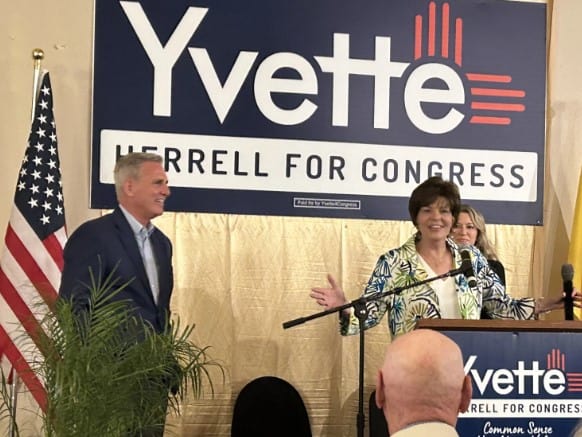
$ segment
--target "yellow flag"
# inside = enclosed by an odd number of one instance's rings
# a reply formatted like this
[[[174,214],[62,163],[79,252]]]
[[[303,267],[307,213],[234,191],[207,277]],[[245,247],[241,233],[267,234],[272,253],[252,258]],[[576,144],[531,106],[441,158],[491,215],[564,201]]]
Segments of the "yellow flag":
[[[582,290],[582,171],[581,173],[578,188],[571,233],[571,238],[569,247],[568,258],[569,263],[571,263],[574,269],[573,285],[575,289]],[[574,308],[574,312],[575,318],[579,320],[582,319],[582,310],[578,308]]]

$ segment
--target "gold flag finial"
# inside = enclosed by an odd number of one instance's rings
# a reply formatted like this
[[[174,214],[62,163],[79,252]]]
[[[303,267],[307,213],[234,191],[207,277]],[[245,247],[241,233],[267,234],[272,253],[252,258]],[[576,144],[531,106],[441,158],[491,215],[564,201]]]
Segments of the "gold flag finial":
[[[44,52],[42,49],[36,48],[32,50],[32,56],[35,61],[40,60],[42,60],[44,57]]]

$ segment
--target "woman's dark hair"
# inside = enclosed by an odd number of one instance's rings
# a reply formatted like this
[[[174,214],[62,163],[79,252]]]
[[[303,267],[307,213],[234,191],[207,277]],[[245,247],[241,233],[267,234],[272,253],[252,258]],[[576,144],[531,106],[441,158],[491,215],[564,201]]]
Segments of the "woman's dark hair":
[[[414,189],[409,200],[408,208],[410,216],[414,225],[416,225],[416,218],[421,208],[430,205],[437,200],[438,197],[442,197],[447,200],[455,222],[459,216],[461,202],[458,187],[452,182],[443,180],[441,176],[435,176],[429,178]]]

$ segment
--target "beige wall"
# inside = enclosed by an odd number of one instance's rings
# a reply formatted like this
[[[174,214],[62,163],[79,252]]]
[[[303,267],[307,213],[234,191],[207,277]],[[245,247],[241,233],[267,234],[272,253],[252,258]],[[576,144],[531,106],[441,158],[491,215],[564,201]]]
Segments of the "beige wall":
[[[172,307],[185,323],[196,323],[195,342],[212,346],[213,355],[224,363],[228,375],[224,384],[217,378],[216,396],[185,404],[182,417],[172,419],[176,435],[230,435],[229,426],[235,395],[249,379],[269,373],[289,380],[299,389],[309,409],[315,436],[354,435],[357,400],[357,338],[340,338],[335,317],[322,318],[286,331],[281,328],[281,323],[319,310],[308,297],[309,287],[325,283],[326,271],[338,276],[351,299],[358,296],[379,254],[403,241],[412,231],[409,223],[373,221],[234,216],[206,214],[166,214],[156,222],[173,240],[175,248],[176,289]],[[0,18],[0,146],[3,154],[0,163],[0,232],[6,229],[16,177],[29,129],[32,73],[32,48],[39,47],[45,50],[44,66],[51,71],[63,180],[68,231],[100,212],[88,210],[91,88],[92,2],[88,0],[4,1]],[[581,0],[555,0],[549,49],[548,156],[546,172],[545,223],[544,227],[491,226],[490,232],[508,271],[509,291],[518,296],[557,293],[560,287],[560,265],[565,261],[581,159],[582,67],[579,52],[582,42],[579,19],[582,15]],[[384,325],[367,333],[366,394],[370,393],[388,336]],[[550,316],[559,320],[563,315],[558,313]]]
[[[55,112],[66,203],[66,218],[71,230],[96,212],[87,210],[88,200],[91,86],[92,26],[93,21],[92,0],[59,0],[55,2],[31,0],[21,3],[4,2],[0,16],[1,47],[0,52],[1,74],[0,98],[2,102],[0,140],[3,158],[0,162],[0,176],[3,182],[2,197],[4,201],[0,203],[0,226],[4,229],[9,217],[11,202],[17,174],[23,154],[30,126],[33,70],[32,51],[37,46],[45,51],[44,67],[50,71],[55,101]]]

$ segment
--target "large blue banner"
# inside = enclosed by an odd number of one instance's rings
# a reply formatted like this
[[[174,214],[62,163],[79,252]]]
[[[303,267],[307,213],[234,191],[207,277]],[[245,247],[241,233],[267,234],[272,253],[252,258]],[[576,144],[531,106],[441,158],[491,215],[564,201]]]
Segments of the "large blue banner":
[[[147,0],[135,1],[95,0],[91,206],[95,209],[115,206],[112,172],[116,157],[129,151],[152,151],[164,156],[173,194],[166,203],[167,210],[250,214],[384,219],[408,219],[407,202],[411,191],[426,178],[437,174],[458,184],[463,199],[481,210],[491,223],[542,224],[545,122],[546,51],[546,4],[495,0],[369,0],[363,3],[346,0],[245,1]]]

